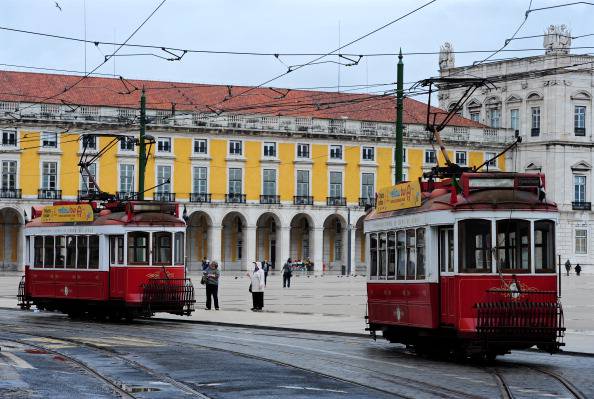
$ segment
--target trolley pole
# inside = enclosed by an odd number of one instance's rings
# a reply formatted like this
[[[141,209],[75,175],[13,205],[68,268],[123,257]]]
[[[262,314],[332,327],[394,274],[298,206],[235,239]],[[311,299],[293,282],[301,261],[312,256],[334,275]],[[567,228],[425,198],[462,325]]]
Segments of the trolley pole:
[[[145,135],[146,125],[146,104],[145,91],[143,86],[140,102],[140,126],[139,149],[139,167],[138,190],[138,194],[137,198],[140,200],[144,200],[145,182],[146,153]]]
[[[397,66],[397,89],[396,112],[396,138],[395,149],[396,153],[395,160],[395,183],[398,183],[402,181],[403,151],[403,69],[404,69],[402,52],[400,48],[398,59],[399,59]]]

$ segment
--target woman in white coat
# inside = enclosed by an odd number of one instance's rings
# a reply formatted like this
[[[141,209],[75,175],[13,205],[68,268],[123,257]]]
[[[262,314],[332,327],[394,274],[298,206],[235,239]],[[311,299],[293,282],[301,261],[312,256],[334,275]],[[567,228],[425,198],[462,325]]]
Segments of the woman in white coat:
[[[254,269],[252,273],[248,272],[247,276],[251,278],[251,284],[250,286],[252,295],[253,303],[252,311],[261,311],[264,305],[264,298],[265,276],[261,266],[260,262],[254,262]]]

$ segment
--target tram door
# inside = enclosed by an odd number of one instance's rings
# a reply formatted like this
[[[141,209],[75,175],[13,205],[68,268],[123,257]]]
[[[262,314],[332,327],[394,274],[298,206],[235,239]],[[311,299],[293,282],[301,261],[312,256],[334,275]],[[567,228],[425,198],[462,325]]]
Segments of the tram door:
[[[438,229],[438,255],[440,282],[440,302],[441,306],[440,313],[440,320],[442,325],[451,325],[455,324],[456,294],[454,272],[454,231],[453,226],[443,226]]]

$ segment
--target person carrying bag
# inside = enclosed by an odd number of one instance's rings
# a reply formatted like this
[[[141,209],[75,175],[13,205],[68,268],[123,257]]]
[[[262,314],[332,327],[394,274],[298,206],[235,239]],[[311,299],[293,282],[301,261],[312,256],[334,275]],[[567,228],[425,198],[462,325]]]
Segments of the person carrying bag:
[[[250,277],[251,282],[249,288],[249,290],[252,294],[253,307],[250,309],[253,311],[262,311],[264,304],[264,294],[265,280],[264,273],[259,262],[254,262],[254,269],[252,273],[248,272],[246,276]]]

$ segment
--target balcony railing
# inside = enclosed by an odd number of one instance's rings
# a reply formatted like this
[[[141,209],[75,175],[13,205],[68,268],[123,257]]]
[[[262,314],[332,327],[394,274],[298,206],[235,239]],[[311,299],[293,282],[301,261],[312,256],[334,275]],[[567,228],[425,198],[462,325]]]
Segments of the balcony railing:
[[[154,200],[157,201],[167,202],[171,202],[175,201],[175,193],[165,192],[155,192],[153,196]]]
[[[330,206],[346,206],[346,198],[344,197],[327,197],[326,200],[327,205]]]
[[[0,189],[0,198],[4,198],[19,199],[21,198],[21,189]]]
[[[294,196],[294,202],[293,200],[294,205],[313,205],[313,197],[311,196]]]
[[[61,199],[62,197],[62,190],[50,189],[39,189],[38,192],[38,199]]]
[[[375,198],[360,197],[359,200],[359,206],[362,207],[370,206],[371,207],[375,207]]]
[[[78,198],[88,197],[95,196],[98,194],[98,191],[93,189],[89,190],[88,189],[84,189],[82,190],[78,190]]]
[[[229,194],[225,194],[225,202],[228,203],[246,203],[246,195],[244,194],[235,193],[231,193]]]
[[[209,193],[190,193],[190,202],[203,203],[211,203],[211,194]]]
[[[572,209],[575,210],[579,210],[590,211],[591,209],[591,202],[572,202]]]
[[[279,204],[280,202],[280,196],[278,195],[260,195],[260,204]]]
[[[124,200],[137,199],[138,195],[138,192],[132,191],[117,191],[116,194],[117,199],[122,200]]]
[[[531,128],[531,136],[534,137],[539,136],[540,134],[540,128]]]
[[[585,136],[586,134],[586,129],[584,128],[575,127],[574,130],[575,137],[576,136]]]

